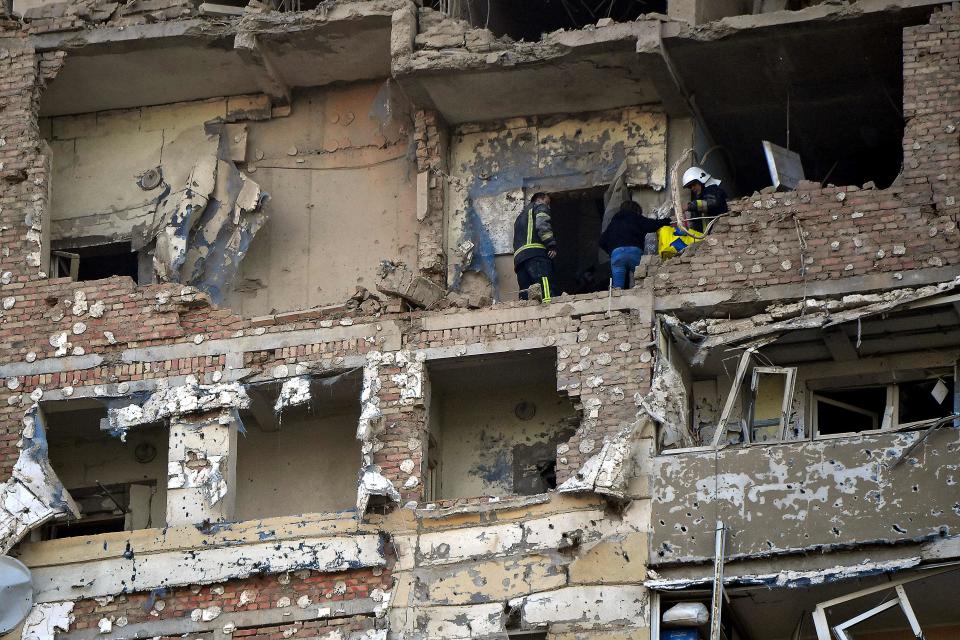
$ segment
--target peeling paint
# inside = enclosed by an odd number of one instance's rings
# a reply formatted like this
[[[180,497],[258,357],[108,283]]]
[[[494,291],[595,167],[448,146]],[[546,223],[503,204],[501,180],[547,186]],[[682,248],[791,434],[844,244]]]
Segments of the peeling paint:
[[[10,477],[4,485],[0,497],[0,554],[5,554],[30,531],[59,516],[79,516],[78,508],[57,477],[49,463],[45,429],[39,410],[34,406],[23,419],[23,430],[21,435],[20,454]]]
[[[188,376],[185,384],[171,387],[158,383],[158,389],[142,404],[131,404],[118,408],[111,407],[108,411],[108,417],[111,427],[123,437],[125,431],[131,428],[152,423],[175,416],[209,412],[224,409],[245,409],[250,407],[250,400],[243,385],[235,383],[224,383],[202,386],[194,376]]]
[[[311,401],[310,376],[300,376],[298,377],[285,380],[281,386],[280,392],[274,406],[274,411],[279,414],[284,408],[303,405]]]
[[[74,602],[51,602],[34,605],[24,623],[20,640],[54,640],[57,631],[67,632],[73,619]]]

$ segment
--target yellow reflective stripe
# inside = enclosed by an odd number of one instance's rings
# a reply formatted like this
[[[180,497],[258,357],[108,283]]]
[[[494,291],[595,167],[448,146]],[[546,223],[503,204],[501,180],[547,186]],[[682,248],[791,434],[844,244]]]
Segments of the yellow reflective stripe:
[[[549,281],[547,277],[542,277],[543,295],[543,302],[551,302],[551,294],[550,290]]]
[[[697,200],[696,203],[698,211],[703,212],[707,212],[707,205],[705,201],[706,200]]]
[[[533,241],[534,219],[532,206],[528,211],[528,220],[527,241],[527,245],[531,245]]]
[[[546,249],[545,245],[537,243],[529,243],[524,245],[518,249],[514,252],[514,256],[518,255],[521,252],[527,249],[537,248],[542,249]]]

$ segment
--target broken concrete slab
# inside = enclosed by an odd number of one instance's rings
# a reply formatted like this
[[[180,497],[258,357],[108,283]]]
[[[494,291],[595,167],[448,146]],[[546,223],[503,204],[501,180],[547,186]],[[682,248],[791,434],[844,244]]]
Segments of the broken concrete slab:
[[[63,486],[49,463],[47,442],[42,415],[36,405],[24,416],[21,437],[20,454],[9,478],[0,490],[0,554],[5,554],[30,531],[57,517],[64,516],[79,517],[79,509]]]
[[[405,265],[386,261],[381,263],[380,280],[377,284],[377,289],[383,293],[401,298],[415,307],[430,308],[437,304],[446,293],[445,289],[428,279],[418,275]]]

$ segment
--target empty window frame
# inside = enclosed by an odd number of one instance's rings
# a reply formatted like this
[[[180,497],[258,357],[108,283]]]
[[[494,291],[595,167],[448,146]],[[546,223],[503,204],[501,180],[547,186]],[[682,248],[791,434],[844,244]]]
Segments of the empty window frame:
[[[753,371],[749,407],[747,414],[747,431],[750,442],[775,442],[784,440],[790,420],[796,368],[770,367],[755,367]]]
[[[955,377],[945,374],[916,380],[880,385],[817,390],[813,393],[811,410],[814,434],[818,436],[828,436],[862,432],[921,427],[936,419],[948,417],[954,413]]]
[[[75,281],[86,281],[97,280],[115,276],[127,276],[138,282],[139,254],[133,251],[130,242],[119,242],[109,244],[52,250],[50,260],[50,275],[54,278],[69,277]]]
[[[745,444],[778,442],[786,440],[792,414],[792,405],[796,373],[796,367],[754,366],[751,373],[752,359],[757,349],[749,348],[742,355],[713,437],[712,446],[739,443]],[[738,400],[745,409],[739,425],[731,424],[733,413]],[[749,371],[751,383],[748,389],[743,386]]]

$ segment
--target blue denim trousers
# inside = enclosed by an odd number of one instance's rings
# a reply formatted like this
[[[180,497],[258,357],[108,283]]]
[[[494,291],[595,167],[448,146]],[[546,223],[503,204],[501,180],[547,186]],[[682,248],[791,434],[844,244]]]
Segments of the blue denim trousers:
[[[630,277],[640,262],[642,254],[642,248],[634,246],[627,246],[614,249],[611,255],[611,266],[613,283],[613,287],[620,289],[629,288],[630,281]]]

